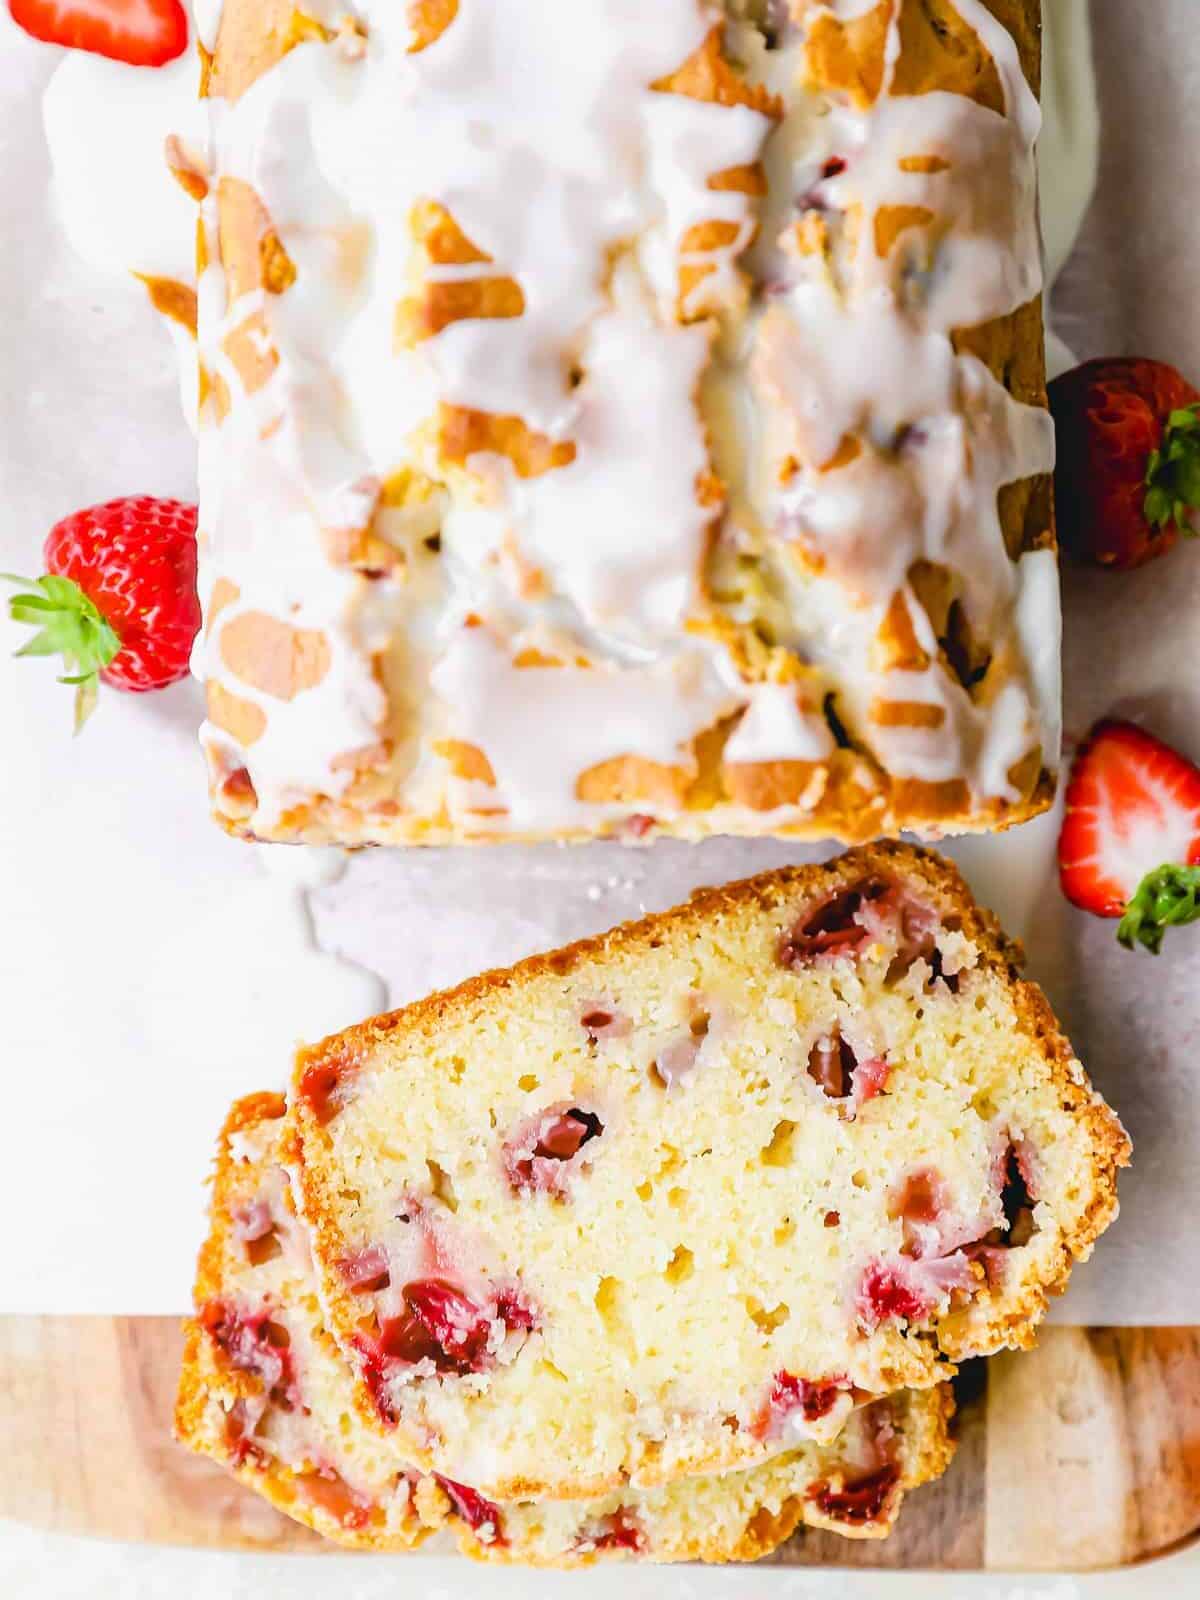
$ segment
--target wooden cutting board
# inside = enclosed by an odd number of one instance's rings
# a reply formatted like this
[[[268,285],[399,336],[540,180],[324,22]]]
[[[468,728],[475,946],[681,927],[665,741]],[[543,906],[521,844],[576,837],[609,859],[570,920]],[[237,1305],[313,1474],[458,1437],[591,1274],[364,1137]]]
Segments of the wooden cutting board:
[[[827,1534],[802,1533],[772,1559],[783,1564],[891,1568],[1078,1571],[1125,1565],[1159,1556],[1200,1538],[1200,1328],[1128,1330],[1050,1328],[1035,1352],[971,1365],[960,1380],[960,1449],[945,1480],[912,1495],[891,1541],[855,1544]],[[316,1550],[327,1547],[214,1468],[183,1451],[170,1437],[170,1421],[180,1346],[178,1323],[160,1318],[0,1317],[0,1515],[48,1530],[140,1542],[263,1550]]]

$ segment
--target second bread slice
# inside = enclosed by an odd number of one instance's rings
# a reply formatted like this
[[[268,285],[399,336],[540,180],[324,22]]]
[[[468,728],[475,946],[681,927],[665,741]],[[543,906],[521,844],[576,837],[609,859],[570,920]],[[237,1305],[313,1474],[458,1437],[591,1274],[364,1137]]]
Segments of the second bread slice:
[[[298,1058],[287,1141],[331,1330],[355,1372],[363,1414],[394,1435],[409,1460],[500,1499],[583,1496],[753,1465],[805,1437],[830,1438],[866,1397],[941,1382],[959,1358],[1029,1344],[1048,1301],[1116,1213],[1116,1170],[1129,1159],[1126,1135],[1087,1081],[1038,989],[1016,978],[1018,952],[974,905],[956,870],[932,854],[891,844],[698,894],[687,906],[489,976],[334,1037]]]

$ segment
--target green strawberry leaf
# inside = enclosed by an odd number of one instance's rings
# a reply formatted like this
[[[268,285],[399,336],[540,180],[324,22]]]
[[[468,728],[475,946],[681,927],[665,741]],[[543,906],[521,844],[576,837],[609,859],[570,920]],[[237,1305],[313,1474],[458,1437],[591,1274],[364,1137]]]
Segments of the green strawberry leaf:
[[[16,653],[18,657],[61,655],[68,673],[59,681],[75,685],[75,729],[78,733],[97,702],[99,673],[116,657],[121,647],[119,636],[91,600],[74,581],[50,573],[36,580],[0,573],[1,580],[21,586],[22,591],[9,600],[9,613],[13,620],[39,629]]]
[[[1165,864],[1145,876],[1128,905],[1117,929],[1118,940],[1129,950],[1140,945],[1153,954],[1160,954],[1166,929],[1200,920],[1200,866]]]
[[[1148,523],[1155,529],[1161,529],[1173,523],[1187,536],[1198,531],[1189,524],[1189,513],[1200,507],[1200,403],[1170,412],[1161,447],[1151,453],[1146,470],[1146,494],[1142,507]]]

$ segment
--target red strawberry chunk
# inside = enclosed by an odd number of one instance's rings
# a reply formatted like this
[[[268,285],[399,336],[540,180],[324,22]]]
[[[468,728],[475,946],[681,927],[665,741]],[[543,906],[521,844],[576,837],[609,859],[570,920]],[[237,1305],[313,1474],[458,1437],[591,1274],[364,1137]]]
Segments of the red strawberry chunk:
[[[886,1465],[868,1476],[835,1488],[827,1482],[819,1483],[808,1491],[808,1498],[824,1516],[851,1526],[865,1526],[883,1519],[899,1480],[899,1469],[894,1465]]]
[[[873,1057],[858,1063],[852,1074],[852,1093],[856,1106],[859,1107],[886,1091],[892,1069],[891,1064],[883,1057]]]
[[[316,1471],[298,1476],[296,1482],[297,1489],[309,1503],[324,1510],[346,1530],[361,1530],[370,1521],[371,1504],[357,1495],[333,1468],[323,1467]]]
[[[456,1514],[462,1518],[472,1530],[478,1533],[483,1543],[501,1545],[505,1543],[502,1514],[498,1507],[473,1488],[454,1481],[435,1473],[436,1480],[448,1497]]]
[[[387,1251],[380,1245],[372,1245],[337,1263],[337,1269],[344,1283],[356,1294],[378,1293],[390,1285],[390,1269]]]
[[[975,1280],[965,1257],[955,1256],[943,1262],[933,1261],[919,1264],[925,1271],[914,1270],[918,1264],[900,1258],[893,1262],[878,1259],[870,1262],[862,1274],[856,1296],[856,1313],[860,1328],[870,1335],[886,1322],[921,1323],[934,1311],[940,1300],[945,1300],[953,1287],[973,1287]]]
[[[390,1392],[389,1383],[393,1369],[393,1361],[383,1348],[381,1342],[359,1334],[353,1341],[362,1379],[381,1422],[388,1427],[394,1427],[398,1420],[398,1413]]]
[[[836,1026],[831,1033],[817,1040],[810,1051],[807,1070],[809,1074],[829,1098],[841,1100],[852,1097],[855,1109],[885,1091],[892,1067],[884,1057],[872,1057],[860,1062],[854,1047]]]
[[[378,1348],[381,1355],[389,1361],[415,1366],[424,1361],[430,1361],[440,1368],[448,1364],[445,1350],[423,1321],[411,1311],[406,1311],[398,1316],[386,1319],[380,1325]]]
[[[759,1439],[775,1439],[783,1434],[790,1419],[798,1415],[805,1424],[813,1424],[825,1417],[834,1409],[842,1395],[851,1390],[849,1377],[839,1376],[813,1382],[781,1369],[775,1376],[767,1400],[752,1429]]]
[[[357,1063],[346,1056],[337,1059],[316,1061],[306,1068],[300,1080],[299,1093],[320,1125],[325,1127],[344,1107],[348,1098],[348,1080],[357,1069]]]
[[[903,1253],[917,1259],[937,1253],[940,1239],[937,1223],[951,1205],[949,1192],[939,1175],[931,1168],[921,1168],[909,1173],[889,1201],[889,1216],[902,1221],[904,1237]]]
[[[258,1378],[274,1403],[289,1410],[299,1403],[299,1393],[290,1346],[290,1336],[282,1324],[272,1320],[269,1310],[265,1308],[249,1316],[223,1301],[212,1301],[201,1312],[201,1323],[234,1369],[248,1372]]]
[[[469,1296],[445,1280],[427,1279],[407,1284],[403,1291],[403,1298],[410,1312],[424,1328],[439,1350],[435,1359],[440,1368],[462,1372],[477,1371],[487,1348],[491,1320],[484,1309]]]
[[[504,1288],[499,1291],[496,1298],[496,1318],[510,1331],[533,1331],[538,1325],[536,1313],[518,1290],[511,1288]]]
[[[252,1422],[245,1400],[237,1399],[227,1415],[224,1428],[224,1442],[229,1450],[232,1466],[236,1469],[250,1464],[261,1471],[268,1467],[268,1458],[263,1448],[251,1437],[263,1410],[260,1406],[256,1417]]]
[[[932,950],[940,918],[934,909],[904,893],[899,886],[882,879],[868,879],[853,887],[844,889],[807,911],[781,940],[776,955],[782,966],[796,970],[820,961],[854,957],[875,942],[894,945],[899,971],[906,970],[916,958]]]
[[[537,1324],[536,1314],[518,1290],[511,1287],[500,1290],[492,1307],[482,1305],[446,1279],[429,1278],[410,1282],[403,1290],[404,1311],[381,1322],[376,1338],[361,1336],[355,1341],[363,1379],[384,1422],[395,1422],[395,1409],[387,1387],[396,1369],[430,1363],[439,1375],[464,1375],[485,1370],[495,1362],[496,1346],[508,1333],[533,1331]]]
[[[511,1186],[517,1190],[527,1189],[562,1196],[567,1192],[571,1179],[586,1163],[578,1158],[584,1148],[603,1134],[604,1126],[597,1114],[566,1103],[550,1107],[520,1125],[503,1145],[503,1161]]]
[[[781,941],[777,953],[780,964],[787,968],[798,969],[823,959],[833,959],[856,954],[869,942],[870,936],[859,916],[866,900],[885,896],[888,887],[880,882],[869,881],[857,887],[842,890],[807,912]]]
[[[633,1031],[633,1020],[615,1008],[605,1004],[596,1004],[585,1009],[580,1019],[581,1024],[592,1042],[604,1039],[616,1039],[626,1037]]]
[[[645,1533],[631,1512],[623,1506],[586,1531],[580,1542],[581,1547],[597,1550],[624,1549],[636,1554],[646,1550],[647,1541]]]

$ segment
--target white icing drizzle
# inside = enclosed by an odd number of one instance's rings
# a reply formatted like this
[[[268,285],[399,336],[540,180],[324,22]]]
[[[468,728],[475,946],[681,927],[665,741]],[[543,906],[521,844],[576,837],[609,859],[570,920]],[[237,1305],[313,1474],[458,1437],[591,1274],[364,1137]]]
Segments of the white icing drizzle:
[[[1041,287],[1032,150],[1041,117],[1010,36],[979,0],[954,1],[992,55],[1004,89],[1007,116],[945,91],[894,97],[889,88],[899,49],[898,6],[892,18],[884,90],[868,111],[837,104],[821,124],[809,159],[824,213],[857,218],[854,248],[835,243],[832,268],[821,254],[793,257],[757,330],[752,370],[773,431],[773,460],[794,452],[802,467],[773,500],[776,538],[797,538],[858,614],[822,620],[815,634],[804,627],[793,642],[827,668],[856,729],[891,773],[934,783],[965,776],[975,798],[1019,799],[1008,770],[1039,743],[1047,764],[1056,759],[1058,738],[1048,675],[1035,679],[1026,639],[1058,636],[1058,595],[1053,582],[1026,583],[1006,551],[996,504],[1001,486],[1053,469],[1053,428],[1045,411],[1016,402],[975,356],[954,352],[949,334],[1013,312]],[[971,628],[1002,660],[1002,688],[977,700],[940,664],[934,631],[907,578],[918,560],[942,565],[958,576],[960,605]],[[895,248],[882,258],[876,250],[874,220],[883,207],[923,207],[947,230],[930,264]],[[920,670],[882,669],[872,663],[872,644],[897,590],[905,593],[914,633],[930,664]],[[878,701],[937,709],[937,726],[882,725],[870,713]],[[823,472],[848,434],[858,439],[861,453],[848,464]],[[941,171],[902,170],[905,155],[940,158]],[[841,4],[824,8],[845,19],[862,13],[861,6]]]
[[[474,562],[484,561],[510,536],[524,557],[592,628],[647,647],[675,635],[700,604],[699,579],[705,531],[712,515],[696,500],[695,485],[709,464],[703,438],[694,421],[694,399],[709,353],[709,337],[705,327],[678,328],[656,322],[647,310],[599,315],[589,329],[580,359],[584,376],[575,396],[575,420],[569,433],[578,453],[571,464],[522,484],[505,457],[480,462],[480,470],[492,467],[498,502],[447,520],[446,534],[453,549],[466,547],[456,532],[471,522]]]
[[[692,770],[691,743],[716,721],[745,709],[726,759],[821,761],[833,751],[828,727],[776,684],[745,683],[723,645],[694,632],[709,606],[702,581],[708,543],[724,512],[704,483],[710,460],[696,395],[712,370],[715,322],[681,320],[679,266],[699,263],[684,241],[697,223],[727,223],[732,237],[701,261],[713,269],[685,298],[684,317],[738,307],[737,261],[754,235],[753,201],[709,180],[759,159],[772,124],[760,113],[651,89],[691,57],[723,14],[710,0],[582,0],[568,8],[521,0],[465,0],[439,39],[414,52],[408,6],[365,0],[363,51],[310,41],[293,49],[233,104],[209,102],[214,173],[252,186],[297,272],[288,289],[227,302],[219,266],[200,283],[201,357],[233,399],[223,426],[207,416],[202,447],[203,595],[220,576],[239,586],[197,654],[197,667],[266,714],[266,731],[245,751],[209,724],[202,735],[220,771],[250,770],[262,832],[314,794],[342,795],[354,776],[347,756],[389,736],[405,754],[387,795],[413,816],[449,816],[504,833],[599,828],[645,806],[581,801],[580,774],[621,756]],[[1007,117],[946,93],[881,99],[862,113],[799,87],[798,45],[767,54],[751,33],[750,75],[786,95],[787,118],[768,150],[767,236],[753,258],[777,291],[719,358],[761,404],[740,406],[746,468],[724,528],[749,510],[777,548],[798,537],[825,562],[819,579],[785,569],[796,649],[839,691],[839,710],[897,776],[966,777],[975,800],[1018,798],[1007,772],[1039,740],[1050,759],[1051,674],[1029,663],[1030,643],[1057,629],[1055,586],[1007,559],[995,503],[1000,486],[1048,469],[1053,443],[1045,414],[1016,404],[974,356],[954,356],[949,331],[1013,311],[1039,288],[1032,145],[1039,119],[1012,41],[979,0],[954,0],[993,56],[1006,93]],[[847,166],[822,187],[830,208],[927,205],[948,227],[932,272],[898,274],[899,252],[879,261],[865,224],[854,257],[829,276],[776,248],[798,178],[837,153]],[[960,576],[965,615],[1003,661],[996,692],[977,701],[939,666],[931,628],[914,599],[911,621],[933,664],[921,672],[877,671],[871,646],[889,601],[918,559],[944,563]],[[423,282],[512,279],[524,300],[521,315],[456,321],[411,347],[393,339],[397,305],[414,284],[412,208],[436,200],[489,262],[422,268]],[[330,563],[328,536],[369,526],[383,481],[408,466],[445,483],[440,561],[372,580]],[[330,666],[320,681],[285,702],[247,686],[221,657],[222,636],[249,610],[325,636]],[[520,421],[574,458],[526,478],[501,454],[475,454],[448,480],[431,441],[440,403]],[[254,317],[278,365],[250,394],[222,345]],[[875,727],[868,714],[877,697],[942,708],[937,728]],[[777,449],[788,428],[805,464],[782,493],[749,458]],[[434,747],[444,740],[479,748],[496,785],[457,779]],[[375,674],[385,651],[418,673],[399,721]],[[515,655],[540,629],[566,642],[560,667],[514,665]],[[851,431],[864,443],[852,465],[818,473]],[[901,172],[904,153],[944,154],[945,172]],[[210,200],[205,214],[214,261],[217,216]]]
[[[198,38],[210,55],[215,51],[223,7],[223,0],[190,0],[190,6]]]
[[[725,760],[734,764],[796,760],[818,762],[828,759],[836,745],[824,717],[805,711],[799,702],[796,684],[764,683],[752,687],[747,710],[725,747]]]
[[[512,654],[484,628],[462,628],[450,642],[432,676],[433,687],[448,708],[454,735],[489,751],[497,787],[456,781],[456,799],[467,809],[505,807],[502,825],[518,828],[544,825],[568,827],[575,823],[580,803],[575,792],[578,774],[636,748],[641,756],[666,766],[692,765],[687,743],[695,736],[698,716],[705,727],[737,709],[742,697],[703,651],[679,652],[658,663],[620,669],[620,693],[614,693],[613,668],[513,667]],[[614,817],[629,807],[599,807]],[[498,825],[495,815],[482,822],[485,828]],[[553,744],[540,732],[552,728]]]

